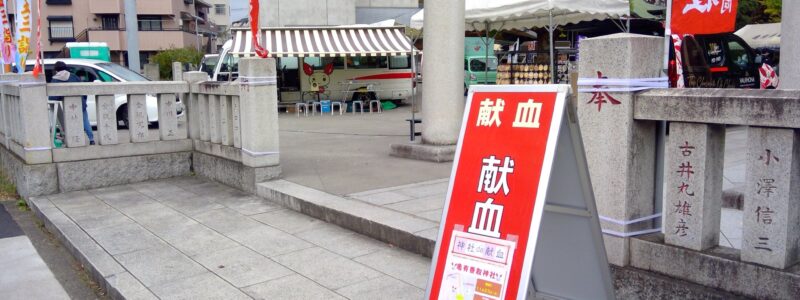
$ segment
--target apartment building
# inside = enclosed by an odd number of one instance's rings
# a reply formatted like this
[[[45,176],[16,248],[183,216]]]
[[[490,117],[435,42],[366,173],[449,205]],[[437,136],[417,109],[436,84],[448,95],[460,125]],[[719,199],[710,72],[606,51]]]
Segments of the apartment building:
[[[395,19],[401,23],[419,10],[422,2],[418,0],[262,0],[262,10],[261,18],[266,20],[266,26],[273,27],[302,26],[329,26],[373,23],[389,19]]]
[[[214,43],[218,49],[224,44],[224,42],[230,38],[229,33],[231,22],[231,9],[230,4],[231,0],[204,0],[211,6],[208,16],[210,22],[217,25],[216,35],[214,38]]]
[[[106,42],[112,52],[112,61],[127,65],[127,51],[124,0],[44,0],[42,4],[42,44],[46,57],[54,57],[60,54],[67,42]],[[151,56],[163,49],[191,47],[200,49],[205,52],[216,47],[209,45],[218,30],[215,24],[210,19],[212,4],[202,0],[137,0],[137,24],[139,32],[140,56],[143,65]]]

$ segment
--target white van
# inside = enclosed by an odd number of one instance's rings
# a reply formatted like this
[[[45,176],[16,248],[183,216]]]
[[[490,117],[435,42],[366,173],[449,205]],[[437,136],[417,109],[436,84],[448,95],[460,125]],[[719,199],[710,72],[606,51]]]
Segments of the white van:
[[[412,52],[411,41],[404,35],[402,27],[291,27],[287,28],[265,28],[261,30],[262,44],[277,61],[278,86],[280,93],[279,98],[282,103],[295,102],[319,98],[338,100],[370,99],[402,101],[412,96],[416,82],[411,58],[408,54]],[[249,30],[244,28],[232,28],[232,34],[235,38],[225,43],[220,55],[220,61],[215,67],[211,81],[232,81],[238,78],[238,62],[241,57],[255,57]]]
[[[151,81],[139,74],[123,66],[110,62],[87,59],[44,59],[44,65],[46,82],[50,83],[54,72],[54,66],[57,61],[63,61],[67,66],[70,72],[74,74],[80,78],[82,82],[122,82]],[[117,120],[123,124],[120,125],[127,127],[128,121],[127,98],[123,95],[116,95],[115,100]],[[157,98],[153,95],[147,95],[146,99],[148,119],[150,123],[154,123],[158,122],[158,115]],[[96,108],[95,97],[92,95],[87,95],[87,111],[89,115],[89,120],[91,125],[96,126]],[[182,116],[184,112],[184,107],[180,99],[176,99],[178,105],[176,105],[176,112],[178,116]],[[31,72],[34,66],[34,61],[28,61],[25,69]]]

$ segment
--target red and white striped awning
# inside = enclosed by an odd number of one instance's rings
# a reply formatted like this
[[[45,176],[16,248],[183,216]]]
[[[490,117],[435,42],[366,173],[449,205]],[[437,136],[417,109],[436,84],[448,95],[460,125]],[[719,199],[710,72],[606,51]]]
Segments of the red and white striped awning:
[[[261,30],[260,37],[262,46],[269,51],[272,57],[325,57],[348,56],[389,56],[408,55],[411,51],[411,41],[405,36],[403,27],[317,27],[311,28],[305,27],[265,28]],[[255,55],[253,48],[252,34],[250,30],[243,28],[232,28],[234,39],[232,54],[247,57]]]

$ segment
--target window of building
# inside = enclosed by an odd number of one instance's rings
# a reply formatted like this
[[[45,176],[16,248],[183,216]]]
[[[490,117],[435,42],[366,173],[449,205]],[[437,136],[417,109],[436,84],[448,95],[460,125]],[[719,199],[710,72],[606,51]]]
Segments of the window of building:
[[[163,29],[161,16],[138,16],[138,26],[140,31],[162,31]]]
[[[215,4],[215,13],[218,15],[226,15],[227,13],[226,5],[224,4]]]
[[[381,56],[359,56],[357,57],[347,57],[348,61],[347,66],[348,69],[361,69],[384,68],[388,68],[388,61],[387,57]]]
[[[118,30],[119,28],[119,15],[102,15],[101,17],[102,25],[101,25],[103,30]]]
[[[69,41],[74,40],[74,31],[73,24],[71,16],[48,16],[49,26],[49,30],[50,40]]]
[[[411,64],[411,60],[409,56],[390,56],[389,61],[390,69],[410,69]]]

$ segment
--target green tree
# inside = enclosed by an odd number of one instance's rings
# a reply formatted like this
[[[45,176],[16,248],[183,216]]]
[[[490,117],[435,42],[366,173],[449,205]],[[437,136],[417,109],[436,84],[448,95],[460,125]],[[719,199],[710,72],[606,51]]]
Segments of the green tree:
[[[159,67],[160,77],[169,79],[172,78],[172,66],[173,62],[180,62],[183,64],[190,64],[197,67],[203,58],[203,53],[193,48],[174,48],[159,52],[159,53],[152,57],[151,62],[156,63]]]
[[[774,23],[781,21],[782,5],[782,0],[758,0],[760,4],[764,7],[764,14],[769,17],[769,21]]]

